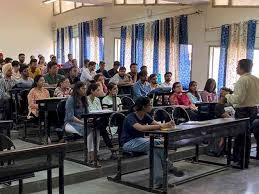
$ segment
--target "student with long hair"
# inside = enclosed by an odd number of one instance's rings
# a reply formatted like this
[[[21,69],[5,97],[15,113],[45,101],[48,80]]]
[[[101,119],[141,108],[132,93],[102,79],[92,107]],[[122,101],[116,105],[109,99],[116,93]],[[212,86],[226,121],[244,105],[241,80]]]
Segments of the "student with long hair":
[[[102,101],[103,108],[108,109],[112,109],[113,103],[113,97],[117,95],[118,93],[118,89],[117,85],[113,83],[109,83],[107,89],[108,87],[108,91],[107,96],[104,97]],[[121,99],[118,97],[116,97],[117,110],[119,110],[122,105]]]
[[[200,103],[202,102],[202,100],[197,88],[197,82],[195,81],[191,81],[189,84],[189,89],[187,95],[188,96],[190,100],[193,104]]]
[[[66,97],[70,96],[72,89],[70,87],[70,83],[68,78],[63,78],[58,82],[57,87],[54,92],[54,96],[59,97]]]
[[[217,101],[216,88],[216,81],[214,79],[210,78],[211,79],[208,79],[205,85],[204,90],[201,94],[202,101],[205,102],[215,102]]]

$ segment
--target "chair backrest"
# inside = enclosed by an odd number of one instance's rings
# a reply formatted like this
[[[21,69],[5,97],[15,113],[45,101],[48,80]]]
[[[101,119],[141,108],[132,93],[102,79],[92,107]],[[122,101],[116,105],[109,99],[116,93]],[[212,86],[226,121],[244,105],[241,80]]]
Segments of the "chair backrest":
[[[7,136],[3,134],[0,134],[0,151],[15,149],[15,146],[11,139]]]
[[[158,108],[159,109],[155,109],[153,113],[153,116],[154,120],[162,123],[165,122],[170,122],[172,119],[170,115],[166,110]]]
[[[180,107],[175,107],[173,114],[173,117],[176,124],[179,125],[181,123],[187,122],[190,121],[190,118],[188,113],[184,108]]]
[[[125,96],[121,98],[122,105],[124,110],[128,110],[132,108],[132,106],[136,105],[135,104],[135,103],[132,98],[128,97],[129,96]]]
[[[63,128],[66,111],[66,107],[65,109],[66,105],[66,100],[64,100],[60,101],[57,105],[57,109],[56,110],[58,118],[58,127],[59,125],[62,129]]]
[[[171,116],[172,120],[174,120],[173,114],[174,110],[174,107],[170,106],[166,107],[165,106],[164,110],[167,111],[170,116]]]
[[[27,96],[28,96],[30,90],[29,89],[25,89],[21,91],[20,90],[19,97],[19,104],[18,102],[19,108],[19,114],[23,115],[27,115],[28,113],[28,100]]]
[[[122,130],[123,126],[124,118],[125,120],[125,115],[121,113],[116,112],[112,114],[111,114],[109,118],[109,123],[108,128],[109,128],[108,132],[112,140],[115,135],[118,135],[118,140],[120,140]]]

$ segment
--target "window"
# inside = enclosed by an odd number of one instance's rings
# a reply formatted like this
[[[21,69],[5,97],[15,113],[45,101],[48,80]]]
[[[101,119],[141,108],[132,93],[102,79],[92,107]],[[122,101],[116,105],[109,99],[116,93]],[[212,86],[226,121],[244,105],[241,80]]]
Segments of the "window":
[[[76,9],[87,5],[82,3],[77,2],[62,0],[58,0],[54,2],[53,3],[53,15],[57,15],[71,10]],[[90,5],[92,5],[91,3]]]
[[[70,1],[61,1],[61,11],[62,13],[73,9],[75,8],[75,3]]]
[[[120,54],[121,40],[120,38],[115,38],[114,47],[114,61],[120,61]]]
[[[258,7],[259,5],[259,0],[213,0],[213,6],[216,7],[220,6],[227,7]]]
[[[73,53],[72,53],[74,58],[77,59],[78,63],[79,61],[79,53],[80,55],[79,51],[80,53],[80,48],[79,37],[75,37],[71,40],[73,41]]]

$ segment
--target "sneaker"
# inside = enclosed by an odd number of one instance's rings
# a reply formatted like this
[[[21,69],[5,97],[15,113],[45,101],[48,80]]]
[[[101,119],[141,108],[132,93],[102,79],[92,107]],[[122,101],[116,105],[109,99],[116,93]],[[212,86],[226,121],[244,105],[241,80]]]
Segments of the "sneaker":
[[[177,177],[181,177],[184,176],[184,172],[180,170],[179,170],[175,167],[174,166],[170,168],[169,171],[171,173],[175,176]]]

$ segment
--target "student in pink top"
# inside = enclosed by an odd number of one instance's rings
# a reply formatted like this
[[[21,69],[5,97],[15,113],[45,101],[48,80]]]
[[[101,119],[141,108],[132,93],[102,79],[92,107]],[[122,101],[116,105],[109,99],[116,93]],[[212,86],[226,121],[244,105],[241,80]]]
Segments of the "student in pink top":
[[[201,93],[201,97],[203,102],[215,102],[217,101],[216,88],[216,83],[214,79],[210,78],[211,79],[208,79],[205,85],[204,91],[202,92]]]

